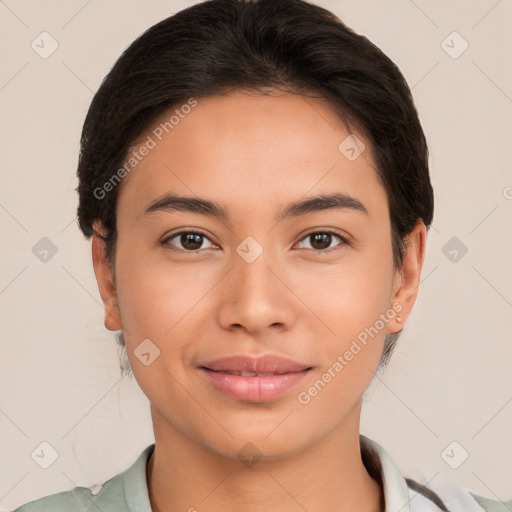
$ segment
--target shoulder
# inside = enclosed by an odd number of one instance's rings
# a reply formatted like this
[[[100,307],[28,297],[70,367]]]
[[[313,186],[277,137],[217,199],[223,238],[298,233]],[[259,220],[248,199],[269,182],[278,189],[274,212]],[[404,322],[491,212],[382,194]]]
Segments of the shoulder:
[[[472,497],[481,507],[481,508],[487,512],[512,512],[512,498],[506,501],[502,501],[496,500],[481,496],[471,492],[469,493]]]
[[[124,510],[124,499],[122,478],[122,474],[114,477],[105,483],[97,494],[93,494],[90,489],[83,487],[75,487],[74,489],[43,497],[27,503],[14,510],[14,512],[84,512],[101,510],[103,512],[111,512]]]
[[[410,468],[407,472],[417,474],[415,478],[405,476],[382,446],[368,437],[360,434],[362,460],[370,475],[379,482],[383,489],[386,506],[386,511],[403,510],[410,512],[512,512],[512,500],[509,495],[507,502],[482,496],[463,486],[458,485],[447,479],[436,475],[429,479],[417,468]],[[424,484],[419,482],[429,482]]]
[[[99,491],[93,494],[91,489],[84,487],[80,487],[43,497],[27,503],[17,508],[12,512],[129,512],[133,511],[142,512],[151,512],[146,480],[146,470],[147,462],[156,445],[152,444],[145,449],[131,466],[123,472],[111,478],[102,485]]]
[[[439,479],[427,486],[419,483],[412,479],[406,478],[409,491],[411,512],[427,510],[423,505],[424,500],[427,499],[435,506],[435,511],[454,512],[512,512],[512,499],[505,501],[497,500],[482,496],[474,492],[467,488],[453,484],[451,481]]]

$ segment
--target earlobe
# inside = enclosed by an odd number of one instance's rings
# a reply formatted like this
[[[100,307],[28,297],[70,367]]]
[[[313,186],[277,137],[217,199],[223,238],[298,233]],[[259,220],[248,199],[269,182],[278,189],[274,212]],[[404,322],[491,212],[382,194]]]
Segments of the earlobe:
[[[393,333],[401,330],[415,303],[417,296],[425,254],[426,238],[426,227],[420,218],[411,232],[406,238],[406,248],[403,252],[403,261],[401,271],[395,277],[395,284],[396,289],[393,294],[392,303],[399,302],[402,307],[399,314],[401,321],[397,321],[397,316],[393,321],[388,324],[388,333]],[[400,282],[400,286],[396,286],[396,282]]]
[[[119,311],[117,294],[114,281],[112,269],[106,260],[105,247],[104,241],[100,237],[101,229],[97,223],[94,224],[94,233],[92,237],[92,257],[94,270],[101,298],[104,305],[105,317],[104,324],[107,329],[113,331],[118,331],[122,329]]]

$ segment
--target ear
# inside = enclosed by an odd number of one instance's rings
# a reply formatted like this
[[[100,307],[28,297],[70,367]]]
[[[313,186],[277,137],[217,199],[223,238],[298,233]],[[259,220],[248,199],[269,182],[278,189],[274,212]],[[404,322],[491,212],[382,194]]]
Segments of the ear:
[[[94,232],[92,238],[92,257],[94,270],[105,312],[104,326],[111,331],[118,331],[122,329],[116,289],[114,279],[112,267],[106,262],[105,244],[99,235],[105,236],[105,231],[100,224],[95,222],[93,228]]]
[[[400,303],[402,308],[397,314],[403,321],[397,322],[396,317],[388,323],[388,333],[394,333],[400,331],[411,312],[416,300],[425,255],[426,241],[426,227],[420,218],[410,234],[405,237],[406,247],[403,252],[403,262],[401,271],[396,271],[394,280],[391,304]]]

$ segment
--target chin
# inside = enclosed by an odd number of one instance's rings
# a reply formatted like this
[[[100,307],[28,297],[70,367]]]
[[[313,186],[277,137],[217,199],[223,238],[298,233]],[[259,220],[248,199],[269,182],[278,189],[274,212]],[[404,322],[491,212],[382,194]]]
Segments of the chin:
[[[271,423],[263,422],[259,425],[241,425],[224,423],[226,430],[234,436],[232,438],[223,430],[221,435],[212,437],[212,431],[204,432],[200,443],[211,451],[225,458],[237,459],[243,462],[246,460],[273,461],[284,459],[289,457],[296,453],[304,450],[318,441],[319,436],[304,430],[304,426],[299,424],[284,426],[284,422],[280,424],[286,416],[285,414],[280,416],[279,420]],[[321,430],[316,428],[317,433]]]

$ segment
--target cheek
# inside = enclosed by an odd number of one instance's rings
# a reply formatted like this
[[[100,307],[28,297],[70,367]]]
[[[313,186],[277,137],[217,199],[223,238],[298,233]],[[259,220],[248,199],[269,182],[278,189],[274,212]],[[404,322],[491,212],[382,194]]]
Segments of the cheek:
[[[213,277],[205,265],[194,265],[193,271],[184,271],[184,267],[171,263],[159,251],[155,253],[156,257],[152,257],[150,250],[123,250],[120,243],[119,254],[124,255],[117,261],[117,273],[119,293],[119,305],[121,313],[123,328],[131,338],[148,338],[161,339],[167,335],[172,335],[171,330],[185,322],[187,313],[194,308],[201,307],[200,301],[212,286]]]
[[[182,391],[170,374],[180,382],[185,380],[184,356],[190,341],[182,331],[187,329],[188,313],[195,308],[200,307],[200,299],[206,292],[186,275],[160,262],[150,261],[144,251],[120,252],[124,256],[118,260],[117,269],[119,296],[119,305],[126,347],[135,378],[152,403],[159,404],[165,409],[167,394],[177,399],[181,396]],[[144,353],[150,353],[145,362]],[[167,390],[164,395],[161,390]]]
[[[317,374],[311,396],[318,396],[312,409],[330,407],[335,403],[339,405],[338,411],[341,416],[345,406],[354,404],[370,384],[378,365],[384,345],[386,333],[386,325],[392,317],[389,313],[393,274],[391,251],[389,246],[389,251],[367,251],[359,253],[357,257],[347,259],[347,264],[336,267],[326,267],[307,282],[301,293],[307,297],[311,308],[322,321],[321,335],[318,344],[322,354],[321,365]],[[306,392],[305,400],[311,398],[307,390],[301,390]],[[347,400],[352,400],[351,404],[346,404]]]
[[[356,265],[344,268],[316,281],[324,286],[313,288],[308,285],[307,289],[314,292],[310,297],[315,306],[313,310],[322,321],[323,327],[315,332],[323,334],[317,336],[321,363],[308,386],[300,389],[297,398],[299,403],[305,406],[304,411],[310,417],[329,415],[334,423],[340,422],[356,404],[372,381],[383,350],[386,333],[386,321],[381,320],[388,310],[392,276],[389,267],[376,259],[372,265]]]
[[[379,254],[377,250],[373,253],[359,254],[350,257],[338,265],[317,266],[315,270],[308,273],[307,280],[302,276],[300,295],[305,297],[313,312],[317,314],[331,329],[341,341],[353,336],[366,327],[373,325],[379,317],[383,313],[390,307],[389,300],[392,289],[393,274],[391,254]],[[297,286],[301,281],[297,276],[296,280]]]

